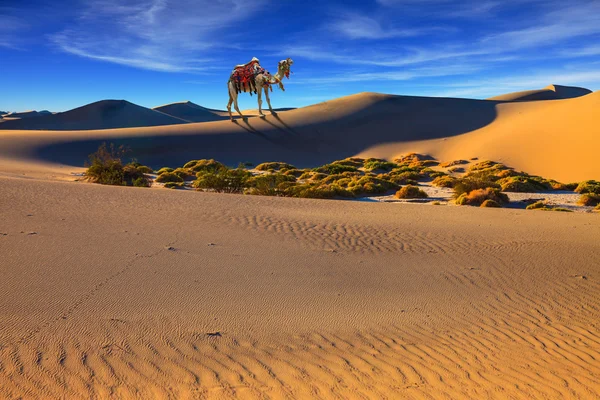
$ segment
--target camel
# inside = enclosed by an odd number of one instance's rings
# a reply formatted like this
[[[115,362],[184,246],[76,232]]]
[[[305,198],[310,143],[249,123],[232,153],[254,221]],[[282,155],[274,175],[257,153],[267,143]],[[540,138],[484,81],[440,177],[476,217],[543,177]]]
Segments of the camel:
[[[232,73],[228,82],[229,101],[227,107],[231,121],[233,122],[233,117],[231,109],[232,102],[235,109],[243,119],[245,118],[239,109],[238,104],[238,91],[252,93],[255,87],[258,98],[258,105],[259,115],[261,118],[265,116],[262,111],[262,91],[264,90],[265,96],[271,113],[276,114],[272,107],[270,101],[269,93],[270,85],[277,84],[282,91],[285,91],[282,80],[285,75],[289,80],[290,68],[293,63],[292,59],[288,58],[279,62],[276,75],[272,75],[260,67],[258,60],[254,57],[250,63],[236,66]],[[242,83],[234,81],[234,74],[238,68],[248,68],[253,68],[254,72],[251,82]]]

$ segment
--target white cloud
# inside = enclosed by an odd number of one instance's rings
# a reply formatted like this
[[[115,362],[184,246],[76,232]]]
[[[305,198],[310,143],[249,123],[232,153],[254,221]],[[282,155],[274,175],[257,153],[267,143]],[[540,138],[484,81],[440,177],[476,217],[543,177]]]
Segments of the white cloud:
[[[208,51],[226,43],[225,36],[231,36],[231,31],[235,31],[234,25],[251,16],[264,4],[264,0],[255,0],[248,2],[237,0],[208,1],[204,0],[98,0],[86,6],[80,13],[76,24],[60,32],[50,36],[51,40],[60,50],[82,57],[145,69],[169,72],[197,72],[204,71],[213,58],[204,56]]]
[[[419,28],[413,29],[398,29],[390,27],[384,27],[381,22],[375,18],[363,15],[352,13],[346,13],[341,17],[336,19],[327,26],[329,30],[346,37],[350,39],[381,39],[417,36],[425,33],[429,30]]]

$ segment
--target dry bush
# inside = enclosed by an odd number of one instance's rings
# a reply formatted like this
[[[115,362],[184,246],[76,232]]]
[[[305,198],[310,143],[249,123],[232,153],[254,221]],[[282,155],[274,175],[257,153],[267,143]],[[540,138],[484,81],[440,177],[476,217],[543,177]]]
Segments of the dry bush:
[[[455,160],[453,161],[443,162],[439,164],[440,167],[447,168],[458,165],[468,164],[470,162],[466,160]]]
[[[198,178],[191,184],[198,189],[203,190],[209,190],[221,193],[242,193],[247,186],[249,181],[252,177],[252,174],[248,171],[242,168],[232,169],[223,168],[213,172],[198,172]]]
[[[526,207],[527,210],[533,210],[537,209],[546,208],[546,202],[544,201],[538,201],[536,202],[531,204]]]
[[[339,174],[345,172],[354,172],[359,171],[357,167],[349,165],[336,163],[332,163],[330,164],[326,164],[320,167],[312,169],[315,172],[331,175],[332,174]]]
[[[354,157],[350,157],[342,160],[338,160],[331,163],[333,164],[337,164],[355,167],[359,168],[363,167],[366,160],[363,158]]]
[[[590,180],[579,183],[578,185],[575,189],[575,192],[582,194],[590,193],[600,195],[600,182],[598,181],[593,180]]]
[[[202,159],[200,160],[194,160],[189,162],[184,165],[184,169],[189,169],[195,173],[202,172],[216,172],[222,169],[228,169],[225,165],[213,159]]]
[[[280,170],[284,169],[288,170],[292,169],[296,169],[296,167],[290,164],[282,162],[265,162],[267,163],[262,163],[256,166],[256,170],[261,171],[271,171],[271,172]]]
[[[580,205],[587,206],[592,206],[592,207],[596,206],[600,204],[600,194],[588,193],[586,193],[582,195],[578,201],[579,206]]]
[[[411,185],[407,185],[398,190],[393,197],[400,199],[407,199],[426,198],[428,197],[427,193],[420,189],[419,187]]]
[[[500,191],[499,189],[495,188],[488,187],[483,189],[476,189],[466,193],[461,194],[455,201],[457,205],[462,205],[481,206],[482,203],[489,199],[494,201],[500,204],[504,204],[509,202],[508,196]]]
[[[486,199],[481,205],[480,207],[491,208],[500,208],[503,206],[496,201],[491,199]]]
[[[438,187],[453,188],[459,180],[456,178],[449,176],[445,175],[447,176],[440,176],[435,178],[432,183],[433,185]]]
[[[108,185],[126,185],[125,176],[121,159],[125,155],[126,150],[123,146],[117,147],[113,144],[107,145],[106,143],[102,143],[96,152],[89,155],[89,160],[88,167],[85,173],[86,176],[91,182]]]
[[[247,189],[245,193],[254,195],[277,196],[285,196],[286,192],[285,191],[289,183],[296,183],[296,177],[279,173],[273,174],[267,174],[250,177],[247,182]]]
[[[550,184],[541,178],[537,177],[527,176],[512,176],[504,178],[498,180],[497,183],[501,185],[502,190],[508,192],[538,192],[550,190],[552,187]]]
[[[159,175],[166,172],[173,172],[174,170],[173,168],[167,167],[163,167],[157,171],[155,172]]]
[[[390,171],[393,169],[398,167],[398,163],[397,165],[396,163],[383,160],[368,159],[370,160],[366,160],[364,164],[364,168],[368,171],[380,170],[385,171]]]
[[[457,198],[463,194],[467,194],[473,190],[491,188],[498,189],[502,188],[497,183],[484,179],[480,179],[473,177],[466,177],[464,178],[458,179],[454,186],[454,197]]]
[[[173,172],[165,172],[157,176],[156,181],[157,182],[163,183],[172,182],[184,182],[184,179],[180,177],[180,176]]]

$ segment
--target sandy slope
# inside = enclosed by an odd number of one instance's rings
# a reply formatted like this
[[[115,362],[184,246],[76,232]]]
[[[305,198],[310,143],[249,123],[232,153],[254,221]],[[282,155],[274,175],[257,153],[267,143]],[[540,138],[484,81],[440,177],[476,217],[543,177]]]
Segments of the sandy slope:
[[[129,146],[138,160],[154,167],[181,165],[191,159],[214,158],[233,165],[243,162],[286,161],[301,167],[308,167],[355,155],[391,158],[412,151],[430,153],[439,159],[447,160],[476,157],[503,161],[518,169],[564,181],[575,181],[600,178],[600,165],[596,159],[596,150],[600,145],[600,91],[573,99],[524,102],[503,102],[480,100],[399,96],[364,93],[259,118],[243,120],[180,124],[176,125],[97,131],[50,132],[46,131],[0,131],[0,156],[81,166],[86,159],[104,140]],[[154,111],[143,109],[162,117],[173,118]]]
[[[200,122],[217,121],[226,119],[222,111],[211,110],[198,105],[189,101],[172,103],[161,106],[155,107],[151,109],[191,122]]]
[[[600,341],[598,319],[600,308],[600,229],[596,216],[520,211],[255,197],[0,178],[2,190],[0,213],[0,249],[2,260],[0,291],[0,398],[157,398],[309,398],[594,398],[600,396]]]
[[[532,90],[510,93],[489,98],[488,100],[507,101],[525,101],[548,100],[566,99],[580,97],[592,93],[589,89],[556,85],[551,85],[539,90]]]
[[[36,118],[30,118],[4,122],[0,127],[0,129],[44,129],[63,130],[104,129],[179,124],[188,122],[123,100],[103,100],[61,113],[41,115]]]

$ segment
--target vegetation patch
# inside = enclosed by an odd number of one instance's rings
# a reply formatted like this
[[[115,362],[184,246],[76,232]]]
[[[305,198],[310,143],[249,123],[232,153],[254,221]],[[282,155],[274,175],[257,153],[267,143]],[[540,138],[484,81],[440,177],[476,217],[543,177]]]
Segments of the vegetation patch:
[[[589,206],[594,207],[599,205],[600,203],[600,194],[590,193],[586,193],[582,195],[578,201],[578,204],[584,206]]]
[[[173,168],[165,167],[162,168],[155,172],[160,175],[161,174],[167,172],[173,172],[174,170]]]
[[[149,168],[134,161],[124,166],[121,159],[127,152],[124,146],[116,147],[114,144],[108,145],[104,143],[99,146],[97,151],[89,156],[89,161],[87,164],[87,169],[85,175],[91,182],[108,185],[148,187],[151,185],[151,181],[145,174],[153,171]]]
[[[314,173],[315,172],[331,175],[332,174],[339,174],[345,172],[354,172],[358,171],[358,168],[354,166],[344,164],[332,163],[330,164],[326,164],[320,167],[313,169]]]
[[[222,169],[228,169],[225,165],[213,159],[202,159],[200,160],[196,160],[186,163],[184,166],[185,169],[189,169],[195,173],[202,172],[215,172]]]
[[[502,206],[501,204],[494,200],[490,199],[486,199],[481,205],[480,207],[497,208],[501,208]]]
[[[276,171],[284,169],[288,170],[295,169],[296,169],[296,167],[290,164],[282,162],[265,162],[267,163],[262,163],[256,166],[256,170],[261,171],[267,171],[271,170]]]
[[[454,166],[467,164],[470,162],[466,160],[455,160],[453,161],[443,162],[439,164],[440,167],[445,168],[453,167]]]
[[[539,177],[527,176],[511,176],[499,179],[497,183],[501,185],[502,190],[506,192],[538,192],[545,191],[553,189],[552,188],[551,184],[545,180]]]
[[[395,162],[390,162],[383,160],[374,159],[370,159],[364,162],[364,168],[368,171],[380,170],[385,171],[389,171],[393,169],[398,167],[398,164],[394,163]]]
[[[579,183],[578,185],[575,189],[575,192],[582,194],[586,194],[587,193],[600,195],[600,181],[590,180]]]
[[[407,199],[426,198],[428,197],[427,193],[422,190],[418,186],[408,185],[403,187],[396,192],[394,196],[399,199]]]
[[[199,172],[196,179],[191,186],[201,190],[207,190],[222,193],[242,193],[247,186],[248,182],[253,176],[250,172],[242,168],[232,169],[223,168],[213,172]]]
[[[433,185],[438,187],[453,188],[459,181],[458,179],[450,176],[445,175],[447,176],[440,176],[435,178],[432,182]]]
[[[184,182],[184,179],[174,172],[165,172],[157,176],[156,181],[157,182],[163,183],[172,182]]]
[[[509,202],[508,196],[496,188],[489,187],[482,189],[476,189],[471,191],[467,193],[462,193],[455,201],[457,205],[461,205],[480,206],[487,200],[492,200],[500,205],[504,204]]]

